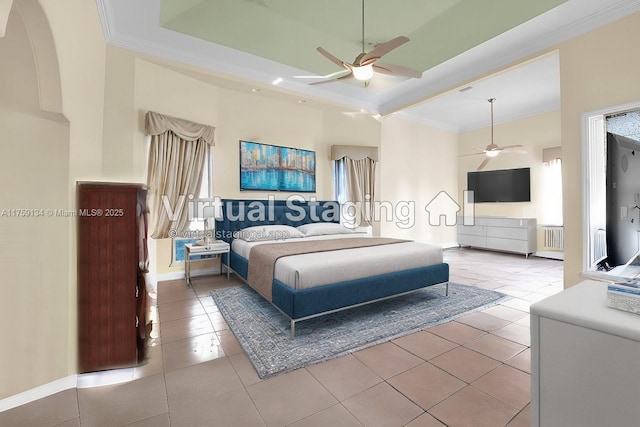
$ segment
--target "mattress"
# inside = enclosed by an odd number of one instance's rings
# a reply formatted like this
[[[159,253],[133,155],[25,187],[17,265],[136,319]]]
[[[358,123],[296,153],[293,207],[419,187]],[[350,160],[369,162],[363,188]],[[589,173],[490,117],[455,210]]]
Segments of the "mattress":
[[[385,245],[297,255],[284,257],[277,260],[274,272],[274,278],[296,290],[305,289],[323,285],[373,276],[442,263],[443,259],[442,248],[434,245],[409,241],[407,242]],[[350,233],[320,236],[315,236],[273,241],[247,242],[236,238],[232,243],[232,251],[249,260],[251,248],[258,244],[329,239],[337,239],[357,237],[363,237],[362,233]]]

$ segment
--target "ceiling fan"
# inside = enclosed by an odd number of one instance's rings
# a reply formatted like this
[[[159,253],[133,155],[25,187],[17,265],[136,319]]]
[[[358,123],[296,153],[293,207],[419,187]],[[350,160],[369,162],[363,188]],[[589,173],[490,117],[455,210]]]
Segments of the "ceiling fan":
[[[381,57],[410,40],[404,36],[400,36],[379,45],[369,52],[365,52],[364,23],[364,0],[362,0],[362,53],[359,54],[352,63],[342,61],[321,47],[317,48],[318,52],[337,65],[344,68],[345,70],[326,76],[326,79],[310,83],[310,85],[315,85],[353,78],[365,82],[365,86],[368,86],[369,81],[372,77],[374,72],[390,75],[403,76],[417,78],[422,76],[421,72],[402,66],[390,64],[380,64],[376,63]]]
[[[478,167],[477,170],[483,169],[488,163],[491,159],[499,155],[503,151],[507,152],[516,153],[526,153],[521,150],[513,150],[522,147],[522,145],[512,145],[500,147],[494,143],[494,123],[493,104],[496,99],[494,98],[489,98],[488,101],[491,105],[491,143],[486,146],[484,150],[477,150],[480,151],[476,153],[460,155],[459,157],[478,155],[485,155],[486,157],[483,161]]]

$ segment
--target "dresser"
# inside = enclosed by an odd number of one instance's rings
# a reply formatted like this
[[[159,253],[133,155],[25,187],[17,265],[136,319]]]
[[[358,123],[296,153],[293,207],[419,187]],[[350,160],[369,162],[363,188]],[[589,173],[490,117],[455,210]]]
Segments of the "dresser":
[[[537,251],[537,241],[536,237],[537,229],[537,220],[533,218],[499,217],[489,216],[475,216],[473,225],[463,225],[463,217],[459,217],[457,223],[457,238],[459,246],[468,246],[476,248],[518,253],[524,254],[526,256]]]
[[[640,315],[617,310],[607,306],[607,283],[593,280],[586,280],[531,306],[531,416],[532,426],[563,427],[567,426],[596,427],[609,426],[634,427],[639,425],[640,409],[637,398],[640,387]]]
[[[148,268],[147,251],[146,198],[148,193],[142,184],[77,182],[77,275],[78,317],[78,352],[79,372],[83,373],[135,365],[144,358],[146,315],[146,289],[144,275]]]

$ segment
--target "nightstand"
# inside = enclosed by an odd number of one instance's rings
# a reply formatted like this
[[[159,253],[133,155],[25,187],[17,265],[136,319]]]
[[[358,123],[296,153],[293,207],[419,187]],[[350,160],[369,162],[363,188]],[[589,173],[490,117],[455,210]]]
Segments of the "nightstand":
[[[191,257],[198,255],[218,255],[227,254],[229,259],[230,245],[226,242],[220,240],[216,240],[208,244],[203,245],[191,244],[185,244],[185,279],[187,284],[191,284],[191,276],[190,272],[191,268]],[[226,265],[227,279],[230,279],[230,269],[228,265]],[[221,258],[220,263],[220,274],[222,274],[223,263]]]

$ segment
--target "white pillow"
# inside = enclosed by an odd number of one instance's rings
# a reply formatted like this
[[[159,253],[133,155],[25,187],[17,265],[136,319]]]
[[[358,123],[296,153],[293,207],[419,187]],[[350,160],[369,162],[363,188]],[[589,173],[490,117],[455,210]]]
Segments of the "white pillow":
[[[352,232],[341,224],[337,223],[321,222],[323,223],[311,223],[302,225],[297,227],[298,230],[303,233],[305,237],[321,235],[340,234],[346,234]]]
[[[249,242],[273,240],[285,240],[291,238],[299,238],[304,237],[303,233],[292,226],[284,225],[263,225],[259,226],[247,227],[235,233],[233,238],[244,240]]]

